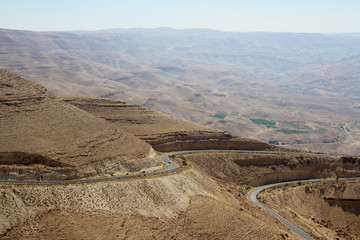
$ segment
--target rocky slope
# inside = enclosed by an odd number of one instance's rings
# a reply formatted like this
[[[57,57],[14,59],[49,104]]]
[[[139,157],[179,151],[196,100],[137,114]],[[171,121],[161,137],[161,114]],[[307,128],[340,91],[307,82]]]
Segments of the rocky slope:
[[[270,206],[278,211],[284,216],[303,228],[312,233],[320,239],[360,239],[360,195],[359,180],[351,181],[343,181],[339,180],[338,182],[326,182],[299,184],[295,186],[281,187],[267,190],[261,194],[261,198]]]
[[[102,175],[125,174],[127,172],[134,172],[151,168],[161,168],[161,162],[154,159],[154,153],[150,145],[99,118],[80,110],[72,105],[59,101],[55,96],[39,85],[28,81],[6,71],[0,69],[0,159],[1,169],[0,174],[1,178],[15,178],[44,179],[53,178],[57,179],[87,177],[92,177]]]
[[[294,180],[309,179],[332,177],[355,177],[360,176],[360,159],[353,157],[351,161],[345,157],[319,156],[308,156],[300,153],[296,154],[291,153],[275,154],[224,152],[209,152],[205,153],[198,153],[186,154],[181,157],[184,161],[187,161],[197,166],[200,170],[217,179],[228,183],[245,186],[258,186],[277,182],[281,182]]]
[[[245,202],[241,202],[213,179],[188,166],[184,171],[174,175],[108,182],[85,184],[55,185],[27,185],[0,185],[0,239],[6,239],[153,239],[283,239],[299,239],[259,209]]]
[[[134,239],[144,238],[169,239],[206,239],[210,238],[233,239],[247,237],[253,239],[277,239],[281,238],[298,239],[294,234],[288,232],[284,226],[279,225],[257,208],[246,202],[242,203],[222,185],[215,180],[190,166],[188,166],[169,174],[134,178],[123,180],[75,184],[0,184],[0,239],[121,239],[125,238]],[[0,149],[1,179],[35,179],[40,180],[73,178],[123,174],[144,169],[149,170],[161,167],[157,159],[151,156],[153,151],[150,145],[119,128],[121,123],[111,123],[58,99],[44,88],[1,69],[1,90],[0,94],[1,110],[1,145]],[[165,134],[170,129],[174,131],[205,132],[219,137],[223,133],[182,121],[139,107],[135,107],[135,113],[128,115],[137,118],[139,110],[150,111],[150,119],[158,117],[159,121],[151,128],[151,121],[144,121],[145,129],[151,129],[146,134]],[[141,130],[133,127],[134,123],[126,119],[123,123],[128,123],[130,129],[141,132]],[[201,140],[201,136],[191,140]]]
[[[264,150],[268,149],[281,150],[281,148],[273,146],[269,144],[252,139],[238,137],[228,132],[217,130],[186,121],[186,120],[175,118],[169,115],[141,106],[127,104],[123,102],[106,99],[97,99],[73,97],[62,97],[63,101],[71,104],[94,115],[102,118],[115,124],[121,128],[147,142],[155,149],[159,151],[165,152],[185,150],[204,149],[225,149],[260,150]]]
[[[342,181],[329,183],[322,182],[318,183],[301,183],[302,179],[346,177],[360,176],[360,159],[353,157],[342,157],[308,156],[301,154],[277,154],[224,153],[201,153],[185,154],[179,159],[193,165],[198,170],[215,179],[231,193],[241,201],[246,202],[246,193],[250,186],[256,186],[285,181],[299,180],[297,186],[287,186],[272,188],[260,194],[259,199],[270,207],[275,209],[282,216],[294,223],[317,239],[358,239],[360,235],[359,228],[359,206],[360,201],[359,180],[347,182]]]

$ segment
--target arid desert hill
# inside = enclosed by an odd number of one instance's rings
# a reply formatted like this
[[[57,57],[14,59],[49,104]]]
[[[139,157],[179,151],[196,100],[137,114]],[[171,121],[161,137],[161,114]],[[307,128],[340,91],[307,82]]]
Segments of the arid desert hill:
[[[58,98],[39,85],[32,83],[2,69],[0,75],[1,130],[0,187],[0,239],[298,239],[301,238],[261,208],[247,200],[247,194],[252,187],[272,182],[307,178],[359,176],[360,159],[355,157],[341,157],[294,152],[279,152],[280,148],[274,148],[278,152],[245,152],[239,151],[187,152],[172,158],[180,167],[174,171],[151,175],[131,176],[132,172],[155,170],[162,167],[149,144],[127,132],[133,133],[163,151],[187,148],[209,149],[219,142],[219,148],[230,149],[251,147],[258,150],[266,150],[271,145],[254,140],[239,138],[230,134],[194,124],[142,107],[105,99],[73,98]],[[357,221],[358,216],[352,216],[351,221],[344,221],[334,218],[323,224],[326,216],[320,213],[312,216],[302,210],[294,213],[301,218],[301,227],[305,219],[310,225],[310,234],[321,239],[327,236],[342,239],[359,235],[356,229],[346,232],[352,221]],[[126,174],[131,173],[128,178],[96,179],[81,182],[67,181],[62,179]],[[358,193],[346,182],[340,184],[353,193],[352,198],[358,198]],[[36,178],[36,182],[8,182],[13,179],[26,180]],[[63,180],[55,182],[46,182],[42,180]],[[313,222],[317,222],[316,227],[311,226]],[[163,137],[166,141],[160,142]]]
[[[211,237],[218,238],[238,238],[245,235],[254,239],[269,237],[276,240],[279,236],[286,236],[290,239],[299,239],[292,233],[287,233],[286,228],[275,223],[267,224],[271,218],[255,208],[255,212],[243,209],[236,198],[210,177],[189,166],[168,174],[119,180],[78,183],[21,184],[13,183],[0,183],[0,239],[150,239],[203,239]],[[158,158],[153,157],[150,145],[130,134],[117,128],[114,124],[101,119],[62,101],[42,87],[1,69],[1,175],[1,180],[28,180],[39,174],[37,180],[52,180],[74,177],[91,177],[108,174],[122,174],[126,172],[139,171],[139,166],[152,170],[161,167]],[[249,202],[246,207],[253,208]],[[76,175],[71,175],[75,169]]]
[[[265,150],[290,151],[287,149],[278,147],[254,139],[238,137],[228,132],[214,129],[197,124],[165,114],[155,110],[137,105],[127,104],[123,102],[106,99],[98,99],[82,97],[60,97],[63,101],[71,104],[94,115],[104,119],[147,142],[156,150],[164,152],[187,150],[213,149],[246,150]]]
[[[161,162],[154,157],[154,152],[150,145],[136,137],[112,125],[105,121],[75,107],[60,101],[55,96],[39,85],[21,78],[16,75],[0,69],[0,109],[1,113],[0,122],[1,129],[0,143],[1,161],[16,165],[14,167],[25,165],[41,165],[47,169],[47,174],[51,175],[51,171],[61,172],[62,178],[75,177],[84,177],[111,174],[123,174],[127,172],[138,171],[156,167],[161,168]],[[77,172],[70,171],[72,169]]]
[[[308,231],[319,232],[327,232],[323,236],[324,239],[335,239],[339,238],[348,239],[360,239],[360,195],[359,180],[344,182],[321,182],[305,184],[299,184],[289,187],[280,187],[268,190],[262,193],[260,198],[265,200],[267,204],[290,220]],[[307,219],[303,219],[299,221],[298,214],[303,215],[312,216]],[[331,229],[336,231],[325,231]]]

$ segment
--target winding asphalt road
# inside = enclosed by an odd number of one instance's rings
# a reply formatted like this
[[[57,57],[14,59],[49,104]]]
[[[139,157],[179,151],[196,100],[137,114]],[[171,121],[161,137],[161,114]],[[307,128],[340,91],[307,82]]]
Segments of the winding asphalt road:
[[[261,207],[270,213],[275,217],[282,222],[294,232],[305,239],[310,240],[315,240],[311,236],[287,220],[282,217],[278,214],[263,204],[259,202],[259,201],[257,197],[258,194],[266,189],[278,186],[289,184],[294,184],[300,182],[298,181],[305,182],[310,182],[331,181],[336,181],[336,179],[312,179],[310,180],[301,180],[284,182],[271,184],[258,187],[249,192],[248,197],[249,200],[257,205]],[[345,180],[353,180],[360,179],[360,178],[339,178],[338,181]]]
[[[112,180],[141,176],[152,175],[172,171],[180,167],[178,164],[170,160],[169,156],[173,155],[177,155],[186,153],[201,152],[229,152],[231,151],[247,153],[257,153],[280,154],[285,154],[282,152],[252,151],[227,150],[196,150],[192,151],[185,151],[166,154],[161,156],[162,161],[167,165],[167,168],[158,171],[118,176],[108,177],[89,179],[65,180],[41,181],[26,181],[0,180],[0,183],[33,184],[41,184],[64,183],[85,183],[101,181]],[[313,238],[302,230],[290,222],[279,215],[269,208],[258,201],[257,196],[260,192],[266,189],[277,186],[288,184],[297,183],[299,180],[295,181],[276,183],[258,187],[252,190],[248,195],[248,199],[252,202],[256,204],[264,209],[270,213],[282,222],[287,226],[293,231],[305,239],[313,240]],[[333,181],[336,179],[316,179],[312,180],[301,180],[303,182],[326,181]],[[304,153],[300,153],[304,155],[321,156],[333,156],[335,155],[324,154]],[[343,178],[344,180],[359,179],[359,178]],[[284,153],[287,154],[301,154],[299,153]]]
[[[346,143],[352,140],[352,136],[349,131],[347,125],[348,127],[348,123],[344,123],[346,124],[343,126],[343,129],[348,136],[348,137],[344,142]]]
[[[259,151],[235,150],[194,150],[190,151],[184,151],[171,153],[160,156],[163,161],[167,166],[167,168],[160,170],[152,172],[139,173],[119,176],[104,177],[100,178],[86,179],[62,180],[44,180],[36,181],[32,180],[28,181],[24,180],[23,181],[13,180],[1,180],[0,178],[0,183],[5,183],[26,184],[42,184],[65,183],[82,183],[102,181],[113,180],[141,176],[152,175],[172,171],[180,167],[179,165],[168,158],[172,155],[177,155],[186,153],[205,152],[232,152],[251,153],[274,154],[289,154],[296,155],[300,153],[292,152],[281,152]],[[305,153],[301,153],[303,155],[318,156],[334,156],[336,155],[327,154]]]
[[[120,179],[133,177],[151,175],[172,171],[180,167],[179,166],[178,164],[170,160],[169,157],[171,155],[175,155],[180,154],[186,152],[178,152],[176,153],[172,153],[164,155],[161,156],[161,158],[167,166],[167,168],[160,170],[152,172],[139,173],[126,175],[118,176],[106,177],[89,179],[85,179],[63,180],[56,180],[34,181],[30,181],[4,180],[0,180],[0,183],[9,183],[14,184],[12,183],[21,184],[43,184],[64,183],[83,183],[92,182],[103,181]]]

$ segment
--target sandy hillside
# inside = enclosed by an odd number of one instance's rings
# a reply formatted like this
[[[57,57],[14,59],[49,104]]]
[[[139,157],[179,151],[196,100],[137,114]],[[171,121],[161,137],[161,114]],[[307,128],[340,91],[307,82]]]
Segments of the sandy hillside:
[[[199,170],[216,179],[224,182],[238,186],[258,186],[272,183],[296,180],[307,179],[345,177],[355,177],[360,175],[360,158],[354,158],[327,156],[308,156],[301,153],[293,154],[286,153],[280,154],[271,154],[230,152],[208,152],[206,153],[200,153],[184,154],[180,158],[195,165]]]
[[[178,160],[186,160],[188,165],[170,174],[121,180],[110,182],[102,182],[87,184],[42,185],[0,185],[1,207],[0,213],[2,225],[0,230],[2,239],[125,239],[210,239],[298,239],[294,234],[264,211],[247,200],[247,192],[250,186],[276,181],[282,176],[287,176],[289,180],[312,168],[311,177],[317,177],[334,174],[337,168],[344,169],[344,173],[352,174],[354,169],[358,169],[358,162],[353,163],[339,159],[320,158],[283,155],[279,156],[232,153],[200,153],[181,156]]]
[[[280,148],[271,145],[254,139],[246,138],[241,138],[225,131],[217,130],[187,121],[183,119],[176,118],[152,109],[136,105],[127,104],[123,102],[106,99],[100,99],[73,97],[61,97],[62,100],[90,113],[106,120],[147,142],[152,145],[154,149],[165,152],[170,151],[200,149],[237,149],[260,150],[270,149],[275,150],[280,150]]]
[[[320,239],[360,239],[360,180],[342,181],[338,182],[327,182],[299,184],[286,187],[281,187],[266,190],[260,197],[266,201],[266,204],[275,209],[288,219],[290,219],[298,225]]]
[[[359,239],[360,207],[360,195],[359,180],[349,181],[309,183],[302,183],[301,179],[335,178],[335,176],[344,177],[351,177],[360,176],[360,159],[353,157],[337,157],[315,156],[281,154],[277,155],[272,154],[224,153],[206,153],[186,154],[180,157],[184,161],[193,165],[199,172],[204,172],[220,183],[230,192],[237,196],[239,200],[246,206],[247,202],[243,193],[252,186],[258,186],[277,182],[297,180],[299,184],[272,188],[260,194],[259,199],[278,212],[282,216],[294,223],[317,239]]]
[[[0,70],[0,121],[1,131],[0,142],[1,162],[8,165],[13,164],[20,166],[24,164],[24,159],[30,156],[32,160],[25,165],[39,164],[45,167],[54,167],[66,169],[77,169],[77,177],[84,176],[91,176],[107,174],[113,174],[130,171],[138,171],[144,168],[160,166],[160,162],[153,159],[153,151],[150,145],[110,124],[71,105],[60,101],[45,89],[37,84],[30,82],[4,70]],[[8,161],[13,158],[13,162]]]
[[[299,239],[271,217],[264,215],[262,210],[245,202],[240,201],[214,180],[188,166],[183,172],[167,176],[137,179],[122,181],[86,184],[64,185],[15,186],[7,185],[0,186],[1,201],[0,222],[0,239],[266,239]]]

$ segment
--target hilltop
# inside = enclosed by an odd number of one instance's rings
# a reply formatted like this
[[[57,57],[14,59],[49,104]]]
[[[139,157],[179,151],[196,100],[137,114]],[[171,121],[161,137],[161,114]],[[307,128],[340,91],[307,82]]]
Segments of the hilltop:
[[[0,82],[1,86],[0,97],[1,111],[0,124],[1,128],[0,145],[0,161],[11,169],[11,177],[17,178],[62,179],[111,175],[162,167],[161,162],[156,160],[154,152],[150,145],[136,137],[96,117],[73,106],[60,101],[57,97],[38,84],[26,80],[16,75],[0,69]],[[3,165],[2,174],[6,172]]]

